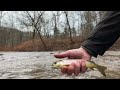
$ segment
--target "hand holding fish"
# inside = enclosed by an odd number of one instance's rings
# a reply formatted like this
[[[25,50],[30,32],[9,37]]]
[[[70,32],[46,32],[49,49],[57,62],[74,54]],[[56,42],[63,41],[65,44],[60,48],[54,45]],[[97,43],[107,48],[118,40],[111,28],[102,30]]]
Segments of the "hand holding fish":
[[[62,53],[57,54],[53,55],[57,58],[63,58],[68,57],[70,59],[77,59],[77,61],[70,64],[68,67],[64,66],[61,70],[62,73],[67,73],[68,75],[72,75],[73,72],[75,75],[79,75],[79,73],[85,73],[87,69],[86,66],[85,62],[88,61],[90,61],[92,56],[85,50],[81,47],[81,48],[69,50]]]

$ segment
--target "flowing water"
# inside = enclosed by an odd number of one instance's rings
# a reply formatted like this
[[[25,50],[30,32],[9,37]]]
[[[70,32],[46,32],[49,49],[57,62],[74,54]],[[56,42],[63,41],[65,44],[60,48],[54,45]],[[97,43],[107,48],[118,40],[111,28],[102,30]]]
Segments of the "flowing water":
[[[93,70],[88,70],[87,72],[83,74],[79,74],[78,76],[72,75],[73,76],[64,75],[59,71],[61,70],[52,69],[51,66],[54,61],[59,60],[52,55],[54,54],[49,54],[52,52],[0,52],[0,79],[119,79],[120,77],[120,51],[108,51],[102,56],[98,56],[98,58],[94,58],[93,56],[92,60],[96,63],[97,63],[101,65],[107,66],[107,68],[106,73],[107,77],[102,76],[101,73],[96,70],[92,71]],[[55,53],[57,52],[53,52],[51,53]]]

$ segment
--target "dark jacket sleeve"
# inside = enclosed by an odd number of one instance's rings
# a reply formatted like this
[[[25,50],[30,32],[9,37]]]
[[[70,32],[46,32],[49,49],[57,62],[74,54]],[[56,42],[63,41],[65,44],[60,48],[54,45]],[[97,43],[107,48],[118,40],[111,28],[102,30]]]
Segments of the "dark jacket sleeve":
[[[116,42],[120,35],[120,11],[109,11],[105,13],[100,21],[96,26],[91,32],[87,39],[83,42],[82,47],[89,52],[92,56],[97,57],[97,55],[103,55],[105,52],[107,50]]]

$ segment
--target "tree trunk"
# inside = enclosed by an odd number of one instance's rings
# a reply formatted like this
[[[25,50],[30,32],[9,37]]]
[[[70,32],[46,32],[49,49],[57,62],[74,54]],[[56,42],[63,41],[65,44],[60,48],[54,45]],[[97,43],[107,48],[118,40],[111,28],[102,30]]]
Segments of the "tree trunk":
[[[74,44],[74,42],[72,38],[72,34],[71,29],[68,18],[68,14],[65,12],[64,12],[66,16],[67,23],[69,32],[70,34],[69,33],[70,37],[71,44]]]
[[[45,50],[48,50],[46,45],[43,39],[41,34],[37,28],[35,26],[35,28],[38,33],[40,39],[43,45]]]

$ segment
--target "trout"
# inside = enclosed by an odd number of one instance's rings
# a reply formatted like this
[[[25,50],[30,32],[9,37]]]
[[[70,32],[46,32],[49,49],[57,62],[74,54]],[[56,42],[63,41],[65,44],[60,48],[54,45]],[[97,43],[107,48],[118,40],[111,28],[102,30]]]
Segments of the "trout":
[[[94,70],[94,68],[98,69],[99,72],[104,76],[106,76],[105,71],[107,68],[107,67],[100,65],[97,64],[92,61],[86,61],[85,64],[86,64],[86,68],[91,68],[89,69]],[[60,61],[56,61],[52,64],[52,68],[56,69],[60,69],[64,66],[68,66],[73,62],[75,61],[76,63],[76,60],[58,60]]]

